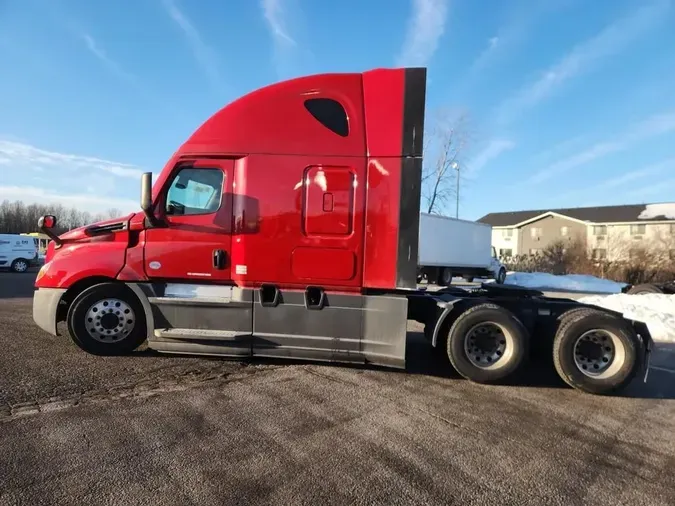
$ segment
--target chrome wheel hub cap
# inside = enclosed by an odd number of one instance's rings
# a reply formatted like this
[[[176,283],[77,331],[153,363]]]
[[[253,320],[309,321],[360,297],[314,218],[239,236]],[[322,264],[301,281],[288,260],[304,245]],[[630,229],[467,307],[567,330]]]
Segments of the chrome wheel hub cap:
[[[595,329],[583,333],[576,341],[574,347],[574,363],[578,370],[587,376],[600,379],[612,376],[624,365],[626,354],[623,344],[616,335],[606,330],[600,329]]]
[[[490,368],[499,362],[507,353],[508,341],[509,337],[499,325],[489,322],[476,325],[467,333],[464,344],[465,353],[470,362],[475,366],[484,369]]]
[[[111,298],[101,300],[92,305],[88,310],[85,317],[85,326],[90,336],[97,341],[105,343],[113,343],[121,341],[129,335],[133,329],[136,321],[134,312],[130,306],[125,302],[118,299]]]

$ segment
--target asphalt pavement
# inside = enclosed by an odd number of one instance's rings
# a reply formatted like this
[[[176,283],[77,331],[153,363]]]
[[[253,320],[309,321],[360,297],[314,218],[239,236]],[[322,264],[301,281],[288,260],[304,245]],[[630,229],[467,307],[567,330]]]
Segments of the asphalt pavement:
[[[675,353],[666,349],[658,350],[647,384],[636,381],[622,397],[593,397],[567,388],[545,364],[535,369],[514,386],[481,386],[459,379],[443,361],[433,356],[414,325],[410,325],[407,371],[276,361],[239,361],[159,355],[144,349],[127,357],[93,357],[77,349],[66,336],[52,337],[33,326],[31,314],[32,275],[0,274],[0,504],[153,504],[377,504],[540,505],[544,504],[675,505],[675,372]]]

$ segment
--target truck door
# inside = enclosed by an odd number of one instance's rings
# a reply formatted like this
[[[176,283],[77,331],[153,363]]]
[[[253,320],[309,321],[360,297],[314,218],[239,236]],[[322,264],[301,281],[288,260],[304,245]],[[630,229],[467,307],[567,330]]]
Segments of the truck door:
[[[231,280],[231,264],[232,184],[233,160],[200,159],[177,165],[164,186],[159,201],[166,226],[151,227],[146,232],[144,267],[147,277],[179,281],[196,280],[227,283]]]

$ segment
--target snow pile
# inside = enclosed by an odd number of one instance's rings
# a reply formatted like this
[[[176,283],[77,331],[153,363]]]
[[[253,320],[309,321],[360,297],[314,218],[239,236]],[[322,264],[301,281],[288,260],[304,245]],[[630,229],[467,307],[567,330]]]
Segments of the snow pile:
[[[601,293],[620,293],[625,284],[588,275],[580,275],[576,274],[564,275],[555,275],[547,273],[540,273],[508,272],[505,284],[517,285],[528,288],[537,289],[543,289],[578,292]]]
[[[638,219],[652,219],[662,217],[666,219],[675,219],[675,203],[662,203],[660,204],[648,204],[638,217]]]
[[[675,343],[675,295],[653,294],[630,295],[626,294],[615,294],[607,296],[590,296],[579,299],[580,302],[598,306],[623,313],[626,318],[641,321],[646,323],[654,340],[664,342]]]

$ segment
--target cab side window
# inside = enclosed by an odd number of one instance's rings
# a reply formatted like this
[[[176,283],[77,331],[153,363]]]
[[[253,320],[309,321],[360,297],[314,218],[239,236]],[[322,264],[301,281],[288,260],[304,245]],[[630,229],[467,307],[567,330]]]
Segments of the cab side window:
[[[221,169],[211,168],[202,168],[184,167],[177,172],[168,189],[166,201],[166,215],[197,215],[214,213],[220,208],[224,178],[224,174]]]

